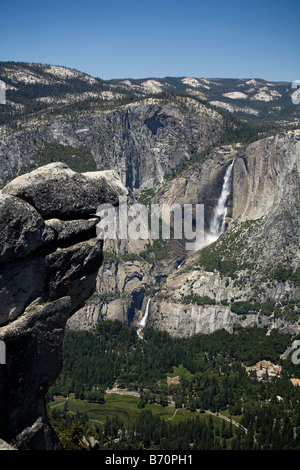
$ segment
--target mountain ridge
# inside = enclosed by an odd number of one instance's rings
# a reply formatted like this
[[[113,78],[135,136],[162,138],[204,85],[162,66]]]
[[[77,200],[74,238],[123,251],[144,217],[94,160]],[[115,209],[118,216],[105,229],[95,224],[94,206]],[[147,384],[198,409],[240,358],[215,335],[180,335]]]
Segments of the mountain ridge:
[[[30,63],[0,62],[0,79],[6,83],[8,104],[12,106],[21,108],[27,104],[25,97],[29,94],[34,98],[36,111],[44,110],[49,103],[55,105],[72,103],[72,101],[83,102],[87,105],[90,100],[106,102],[117,99],[126,100],[131,93],[142,98],[150,94],[171,93],[182,93],[198,98],[213,106],[225,109],[230,112],[246,119],[278,120],[290,122],[299,121],[299,114],[291,99],[293,93],[297,93],[289,82],[272,82],[262,79],[253,78],[247,79],[187,77],[174,77],[135,79],[119,79],[105,80],[93,77],[77,70],[64,67]],[[56,86],[56,89],[51,89],[51,84]],[[23,94],[23,100],[18,94]]]

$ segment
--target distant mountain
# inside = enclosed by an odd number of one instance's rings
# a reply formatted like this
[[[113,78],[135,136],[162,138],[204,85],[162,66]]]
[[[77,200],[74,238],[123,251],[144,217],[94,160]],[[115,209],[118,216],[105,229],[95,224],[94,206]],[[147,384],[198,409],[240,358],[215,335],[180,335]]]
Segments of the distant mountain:
[[[144,80],[119,80],[113,82],[140,93],[157,93],[161,92],[174,93],[183,93],[203,100],[216,107],[222,108],[244,119],[277,120],[286,120],[290,122],[299,120],[299,112],[292,103],[291,94],[296,91],[292,89],[291,83],[285,82],[269,82],[262,79],[236,79],[216,78],[210,79],[206,78],[186,77],[175,78],[171,77],[167,77],[163,79],[156,78]]]
[[[213,106],[224,109],[244,119],[251,120],[286,122],[299,122],[300,116],[299,109],[292,103],[291,96],[295,91],[289,82],[271,82],[256,78],[240,79],[185,77],[176,77],[133,79],[103,80],[75,70],[59,66],[10,62],[0,62],[0,78],[6,85],[8,106],[5,112],[1,109],[0,123],[6,123],[24,116],[32,120],[32,113],[38,113],[35,119],[43,119],[48,112],[53,116],[66,115],[66,113],[91,112],[101,108],[106,109],[118,104],[125,104],[130,101],[164,93],[171,94],[184,94],[203,101]]]

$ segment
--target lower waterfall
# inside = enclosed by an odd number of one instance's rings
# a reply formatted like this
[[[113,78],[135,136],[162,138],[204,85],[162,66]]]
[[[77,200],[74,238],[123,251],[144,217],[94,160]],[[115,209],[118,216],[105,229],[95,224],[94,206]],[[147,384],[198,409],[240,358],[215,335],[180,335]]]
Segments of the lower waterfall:
[[[139,324],[139,328],[141,329],[145,327],[146,325],[149,313],[149,306],[151,299],[148,299],[146,307],[145,313],[140,323]]]
[[[143,338],[143,334],[142,332],[147,323],[149,312],[149,308],[151,300],[152,299],[148,299],[144,315],[142,319],[138,324],[137,331],[138,336],[142,339]]]

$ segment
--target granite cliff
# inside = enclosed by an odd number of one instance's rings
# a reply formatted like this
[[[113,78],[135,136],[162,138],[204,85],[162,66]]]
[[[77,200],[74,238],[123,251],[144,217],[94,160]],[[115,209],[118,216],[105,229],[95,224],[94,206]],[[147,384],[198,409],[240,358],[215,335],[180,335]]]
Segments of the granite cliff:
[[[61,370],[62,346],[66,322],[94,292],[97,274],[102,262],[102,241],[97,238],[95,226],[99,220],[94,214],[99,204],[105,203],[118,204],[118,197],[127,193],[115,173],[110,171],[81,174],[74,172],[63,163],[52,163],[17,178],[3,188],[0,198],[1,235],[0,278],[0,339],[5,348],[5,363],[0,366],[0,437],[18,449],[59,449],[60,445],[47,421],[44,398],[49,386],[54,382]]]
[[[28,128],[15,133],[5,128],[0,136],[0,184],[10,180],[22,172],[38,166],[41,153],[50,144],[54,142],[64,147],[69,146],[76,154],[76,149],[84,147],[89,151],[98,170],[113,169],[119,173],[122,182],[133,195],[139,194],[139,190],[153,187],[157,182],[162,181],[165,174],[173,171],[188,161],[193,153],[202,151],[219,140],[222,131],[223,119],[218,112],[190,98],[176,97],[168,99],[147,99],[110,110],[81,116],[36,123]]]
[[[169,182],[159,186],[153,200],[162,204],[184,203],[205,204],[205,226],[207,230],[222,187],[223,178],[227,167],[234,160],[226,221],[226,231],[217,241],[202,250],[187,253],[177,241],[171,240],[157,251],[155,244],[135,246],[135,254],[123,255],[119,246],[105,246],[104,250],[110,250],[113,256],[107,256],[101,269],[99,279],[106,278],[104,284],[97,283],[97,293],[83,309],[70,320],[70,327],[90,328],[103,318],[117,318],[128,324],[137,325],[145,311],[147,300],[151,297],[149,324],[176,335],[185,336],[199,332],[210,333],[222,327],[230,331],[238,324],[243,326],[261,324],[287,331],[299,332],[299,236],[300,230],[299,205],[299,175],[300,135],[298,130],[277,135],[246,145],[224,146],[214,150],[204,159],[196,163]]]

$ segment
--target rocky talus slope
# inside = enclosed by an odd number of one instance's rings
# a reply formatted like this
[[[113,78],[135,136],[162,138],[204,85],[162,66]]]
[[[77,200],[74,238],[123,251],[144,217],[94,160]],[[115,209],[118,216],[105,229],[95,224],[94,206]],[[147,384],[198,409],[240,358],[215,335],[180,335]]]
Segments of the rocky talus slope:
[[[49,386],[54,382],[61,370],[62,346],[66,322],[95,290],[97,274],[102,263],[102,241],[95,235],[98,218],[94,215],[99,204],[106,203],[117,205],[119,195],[126,195],[127,191],[113,171],[80,174],[75,172],[63,163],[52,163],[17,178],[4,187],[0,196],[0,337],[2,348],[2,363],[0,367],[0,437],[18,449],[59,449],[60,445],[46,418],[44,398]]]

